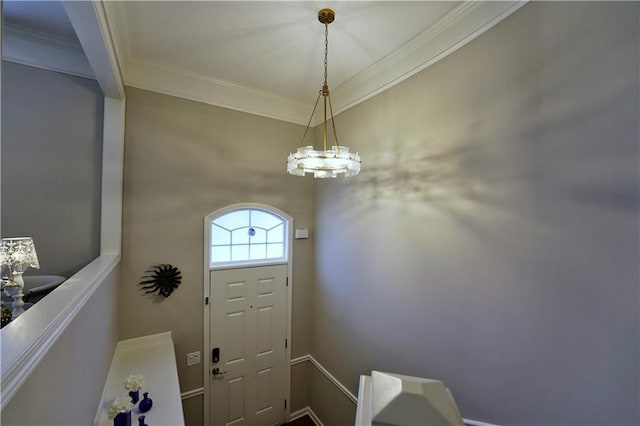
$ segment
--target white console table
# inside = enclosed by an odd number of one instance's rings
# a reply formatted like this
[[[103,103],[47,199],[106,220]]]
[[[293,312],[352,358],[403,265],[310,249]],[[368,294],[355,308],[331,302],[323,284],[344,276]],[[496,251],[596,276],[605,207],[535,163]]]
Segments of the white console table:
[[[145,423],[155,426],[184,426],[184,421],[173,341],[171,337],[171,332],[167,332],[118,342],[95,419],[93,424],[101,426],[112,426],[114,421],[108,418],[107,411],[116,396],[129,396],[123,384],[129,374],[142,374],[145,379],[145,386],[140,391],[140,401],[143,397],[143,392],[148,392],[153,402],[152,408],[147,413],[140,413],[137,403],[132,409],[132,426],[137,426],[139,415],[145,415]]]

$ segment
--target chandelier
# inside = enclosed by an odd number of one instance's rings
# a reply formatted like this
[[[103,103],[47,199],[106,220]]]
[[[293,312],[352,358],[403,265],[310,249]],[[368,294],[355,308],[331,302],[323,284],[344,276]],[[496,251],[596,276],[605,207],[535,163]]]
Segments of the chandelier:
[[[301,146],[308,132],[321,95],[324,103],[323,126],[323,150],[314,150],[314,146],[302,146],[294,153],[289,154],[287,162],[287,172],[293,175],[303,176],[307,173],[313,173],[314,178],[334,178],[343,173],[346,176],[354,176],[359,173],[361,161],[358,153],[350,153],[348,147],[339,146],[335,125],[329,90],[327,82],[328,30],[328,25],[334,21],[335,17],[334,11],[330,9],[323,9],[318,12],[318,19],[325,27],[324,74],[324,83],[317,96],[313,110],[302,139]],[[335,144],[327,150],[327,105],[328,103]]]

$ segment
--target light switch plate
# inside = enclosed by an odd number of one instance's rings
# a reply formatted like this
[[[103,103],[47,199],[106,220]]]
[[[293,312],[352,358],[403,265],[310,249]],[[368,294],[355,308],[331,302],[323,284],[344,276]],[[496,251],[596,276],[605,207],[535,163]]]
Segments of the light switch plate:
[[[301,229],[297,228],[299,229],[295,229],[295,239],[305,239],[309,238],[309,230],[305,228],[306,229]]]
[[[187,354],[187,366],[190,366],[195,365],[200,363],[200,351],[196,351],[198,352],[194,352]]]

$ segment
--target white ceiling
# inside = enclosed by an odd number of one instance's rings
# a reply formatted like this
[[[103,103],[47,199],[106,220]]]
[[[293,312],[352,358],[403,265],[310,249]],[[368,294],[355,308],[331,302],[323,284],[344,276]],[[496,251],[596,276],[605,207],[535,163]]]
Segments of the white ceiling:
[[[127,54],[132,60],[154,64],[186,73],[209,77],[249,88],[267,92],[302,103],[312,102],[323,81],[324,26],[316,19],[320,5],[316,2],[181,2],[129,2],[119,4],[117,10],[122,21],[123,37]],[[343,2],[329,5],[335,9],[337,20],[329,26],[330,47],[329,66],[330,87],[336,88],[352,77],[399,48],[421,33],[457,4],[453,2]]]
[[[124,84],[305,125],[323,79],[324,26],[317,21],[317,11],[328,6],[336,11],[336,21],[329,26],[329,86],[331,90],[334,112],[338,113],[394,85],[447,55],[488,29],[519,8],[524,3],[513,1],[498,2],[422,1],[292,1],[108,1],[95,4],[105,18],[115,46]],[[5,1],[5,17],[9,13],[11,23],[24,27],[30,26],[68,39],[69,33],[60,14],[61,2],[19,2]]]

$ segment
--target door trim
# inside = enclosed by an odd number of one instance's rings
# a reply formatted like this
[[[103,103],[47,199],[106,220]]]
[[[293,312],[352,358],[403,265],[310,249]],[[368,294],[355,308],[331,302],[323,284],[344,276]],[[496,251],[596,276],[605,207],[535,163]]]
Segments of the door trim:
[[[204,239],[203,262],[203,348],[202,367],[204,396],[203,407],[204,411],[203,416],[205,426],[210,426],[210,380],[209,376],[210,340],[210,308],[211,304],[209,287],[210,271],[223,268],[210,268],[210,224],[213,219],[233,210],[254,208],[272,212],[287,220],[287,268],[288,284],[286,288],[286,336],[288,344],[285,351],[286,355],[285,364],[285,396],[287,403],[285,410],[285,422],[290,421],[291,407],[291,370],[290,366],[292,342],[291,336],[293,271],[293,218],[285,212],[269,205],[257,203],[240,203],[230,205],[212,212],[204,217],[203,230]],[[263,266],[262,264],[253,264],[249,265],[232,265],[223,269],[239,269],[248,267]],[[270,265],[266,261],[264,266]],[[204,303],[209,299],[209,304]]]

